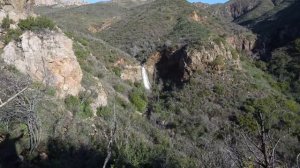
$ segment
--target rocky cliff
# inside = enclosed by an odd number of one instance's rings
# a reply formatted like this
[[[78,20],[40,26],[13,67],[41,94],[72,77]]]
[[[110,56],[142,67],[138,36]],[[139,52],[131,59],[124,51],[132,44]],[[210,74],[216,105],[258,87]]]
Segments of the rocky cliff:
[[[141,82],[143,78],[142,77],[142,67],[145,67],[149,76],[151,82],[155,82],[156,80],[171,81],[179,85],[189,80],[193,72],[211,69],[217,72],[223,71],[227,67],[229,67],[237,69],[241,69],[240,62],[240,57],[238,53],[230,43],[224,42],[220,42],[218,45],[216,42],[212,42],[198,49],[194,48],[189,48],[188,46],[176,47],[166,47],[161,50],[154,53],[150,55],[148,59],[143,66],[141,65],[128,65],[125,63],[116,65],[123,68],[121,75],[121,79],[133,82]]]
[[[74,54],[72,46],[73,42],[62,33],[52,32],[39,33],[29,32],[25,32],[20,38],[20,40],[11,42],[5,47],[3,52],[2,57],[7,64],[13,65],[21,72],[30,76],[33,80],[41,82],[45,84],[56,88],[58,97],[64,97],[69,94],[73,95],[77,95],[81,88],[82,72],[80,67]]]
[[[0,22],[2,22],[3,18],[5,18],[7,16],[11,17],[9,18],[16,22],[17,21],[20,19],[24,19],[25,18],[29,15],[31,14],[31,9],[34,4],[34,0],[0,0]]]

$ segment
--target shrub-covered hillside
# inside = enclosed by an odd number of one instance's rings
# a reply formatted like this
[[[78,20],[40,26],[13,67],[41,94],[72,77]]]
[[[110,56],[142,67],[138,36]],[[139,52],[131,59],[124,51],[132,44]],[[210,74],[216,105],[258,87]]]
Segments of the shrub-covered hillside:
[[[158,0],[140,4],[123,0],[121,5],[115,2],[99,3],[67,8],[37,7],[36,12],[53,20],[40,17],[21,20],[17,25],[18,29],[10,30],[10,18],[2,21],[1,27],[6,30],[4,34],[11,37],[4,46],[15,44],[16,47],[28,44],[21,41],[23,32],[40,33],[43,44],[47,39],[42,34],[54,30],[64,34],[74,42],[70,46],[82,72],[81,90],[78,95],[69,95],[63,98],[56,97],[57,89],[39,82],[24,79],[26,75],[19,72],[15,66],[8,65],[0,58],[0,99],[7,100],[25,86],[26,90],[21,92],[9,105],[2,108],[0,100],[0,167],[68,167],[83,168],[104,167],[153,168],[168,167],[172,168],[219,167],[229,168],[234,167],[297,167],[300,150],[300,116],[298,59],[300,41],[295,39],[275,50],[270,50],[272,56],[264,62],[255,58],[251,50],[255,43],[253,34],[248,30],[213,15],[206,9],[200,9],[184,0]],[[152,85],[150,91],[144,88],[143,83],[145,79],[145,70]],[[66,49],[54,43],[46,49],[53,48]],[[273,17],[271,25],[278,21],[285,21],[278,17]],[[267,25],[268,18],[254,25]],[[258,40],[268,33],[259,32]],[[290,12],[295,8],[291,7],[281,11]],[[287,21],[287,25],[295,25]],[[9,114],[7,118],[1,115]]]

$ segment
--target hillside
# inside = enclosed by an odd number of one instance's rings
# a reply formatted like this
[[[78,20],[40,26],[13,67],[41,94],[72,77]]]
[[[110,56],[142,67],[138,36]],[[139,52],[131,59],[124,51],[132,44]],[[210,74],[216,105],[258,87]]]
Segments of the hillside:
[[[35,0],[35,5],[38,6],[52,6],[56,5],[57,7],[57,5],[64,6],[78,6],[86,4],[83,0]]]
[[[211,5],[207,7],[200,5],[201,3],[195,5],[201,8],[205,8],[209,11],[210,11],[212,15],[235,22],[241,24],[245,24],[246,22],[255,20],[266,13],[271,10],[284,1],[285,0],[280,0],[276,1],[272,0],[231,0],[223,4],[221,4]]]
[[[174,1],[164,1],[158,0],[152,3],[140,6],[128,12],[126,17],[125,17],[115,24],[114,24],[108,29],[95,34],[115,46],[117,46],[135,57],[140,61],[144,60],[159,47],[160,47],[167,43],[171,43],[172,45],[181,44],[188,44],[195,45],[210,38],[215,38],[220,35],[231,33],[230,31],[224,31],[224,27],[221,26],[221,23],[214,20],[210,17],[206,11],[196,9],[188,3],[182,0]],[[160,25],[159,30],[156,26]]]
[[[253,47],[254,54],[258,59],[263,61],[256,63],[264,70],[268,71],[272,74],[281,82],[285,83],[286,87],[284,89],[287,94],[294,95],[297,100],[298,98],[298,85],[297,72],[298,60],[297,53],[295,50],[297,40],[300,36],[299,31],[299,24],[300,18],[298,10],[300,9],[299,2],[294,0],[266,1],[240,1],[232,0],[224,4],[205,6],[195,4],[200,8],[206,8],[214,15],[220,18],[226,18],[236,23],[246,27],[253,31],[259,37],[254,48]]]
[[[287,1],[283,2],[275,8],[253,22],[250,22],[249,26],[255,33],[259,34],[260,38],[259,42],[257,43],[256,50],[259,54],[261,59],[266,63],[267,70],[272,74],[281,82],[286,84],[285,92],[286,92],[292,95],[299,101],[299,82],[298,75],[299,57],[297,48],[299,44],[298,43],[300,36],[300,32],[299,30],[300,26],[299,22],[300,20],[300,16],[298,11],[300,10],[300,5],[299,1]]]
[[[277,50],[288,52],[288,61],[277,52],[275,59],[265,59],[259,42],[274,36],[276,32],[268,31],[269,25],[282,30],[278,22],[284,22],[288,31],[298,28],[297,15],[298,2],[293,5],[282,7],[287,2],[254,0],[250,1],[233,0],[223,5],[218,4],[218,11],[222,11],[226,5],[236,5],[227,16],[214,14],[212,10],[215,6],[191,4],[184,0],[115,0],[111,2],[106,2],[77,6],[64,7],[60,6],[39,6],[34,9],[39,16],[31,15],[30,7],[22,18],[17,17],[16,21],[12,22],[5,9],[11,9],[2,6],[0,10],[5,15],[1,18],[0,41],[0,144],[0,167],[76,167],[80,168],[107,167],[127,167],[131,168],[146,167],[168,167],[172,168],[191,167],[297,167],[297,157],[300,151],[300,103],[295,91],[299,79],[298,72],[299,41],[281,35],[287,42],[273,43],[279,46],[268,49],[272,55]],[[287,79],[281,80],[270,70],[285,70],[285,65],[293,68],[279,73],[281,77],[287,77],[290,72],[294,74]],[[248,21],[251,30],[231,22],[243,17]],[[267,2],[272,2],[272,6],[261,13],[250,14]],[[295,14],[289,19],[283,19],[285,15]],[[272,67],[273,63],[284,67]]]

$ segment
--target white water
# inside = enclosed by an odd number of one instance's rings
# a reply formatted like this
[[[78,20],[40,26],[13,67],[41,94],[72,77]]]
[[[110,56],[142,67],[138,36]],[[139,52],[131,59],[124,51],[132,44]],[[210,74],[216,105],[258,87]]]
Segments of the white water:
[[[147,72],[144,66],[142,66],[142,74],[143,82],[145,89],[150,90],[151,90],[151,86],[148,76]]]

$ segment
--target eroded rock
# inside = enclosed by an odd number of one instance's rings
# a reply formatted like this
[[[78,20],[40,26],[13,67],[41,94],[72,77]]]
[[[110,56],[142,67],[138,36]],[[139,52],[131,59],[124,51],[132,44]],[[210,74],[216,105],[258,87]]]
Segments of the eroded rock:
[[[121,79],[122,79],[126,81],[130,81],[134,83],[134,82],[138,82],[142,81],[142,72],[141,70],[142,66],[140,65],[126,65],[123,69],[122,73],[121,74]]]
[[[234,67],[232,68],[240,69],[240,60],[239,55],[236,51],[233,46],[227,46],[231,44],[220,42],[219,44],[212,41],[209,44],[200,46],[199,48],[189,48],[187,45],[179,47],[165,47],[161,50],[156,52],[148,57],[148,59],[144,65],[143,65],[147,71],[150,81],[156,81],[161,80],[165,82],[171,82],[176,84],[179,86],[189,80],[194,71],[200,70],[211,69],[221,72],[227,66]],[[128,80],[134,82],[141,82],[143,78],[142,79],[141,70],[142,66],[137,64],[133,65],[129,64],[124,66],[123,67],[121,78],[124,80]]]
[[[101,82],[98,78],[94,77],[94,78],[96,82],[96,86],[94,86],[88,89],[90,90],[97,96],[92,100],[91,107],[94,113],[94,116],[96,116],[97,108],[100,107],[107,106],[108,102],[107,94],[106,93],[103,86],[102,86]]]
[[[45,84],[56,88],[58,97],[62,98],[69,94],[76,96],[79,92],[81,88],[82,72],[73,50],[73,44],[72,40],[67,37],[62,33],[54,32],[48,32],[38,33],[30,32],[26,32],[20,37],[20,41],[15,41],[11,42],[5,47],[3,52],[2,57],[7,64],[13,65],[21,72],[30,76],[33,80],[41,82]]]
[[[30,15],[32,14],[31,11],[32,7],[34,4],[34,0],[0,0],[0,22],[7,16],[15,22],[19,21],[20,19],[24,19]]]

